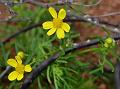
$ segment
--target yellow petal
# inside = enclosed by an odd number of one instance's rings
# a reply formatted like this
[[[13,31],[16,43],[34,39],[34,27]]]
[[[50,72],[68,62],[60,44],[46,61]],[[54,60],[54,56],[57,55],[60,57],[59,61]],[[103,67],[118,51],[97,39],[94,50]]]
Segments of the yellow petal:
[[[61,9],[58,14],[58,18],[63,19],[66,17],[66,11],[63,9]]]
[[[109,44],[113,42],[113,39],[109,37],[110,38],[108,38],[104,41]]]
[[[50,29],[47,33],[48,37],[49,36],[55,33],[56,29],[57,28],[54,28]]]
[[[20,56],[15,56],[15,60],[16,59],[18,64],[22,64],[22,61]]]
[[[20,51],[21,52],[18,52],[17,56],[20,56],[22,60],[24,57],[24,52]]]
[[[17,65],[17,63],[15,59],[8,59],[7,63],[11,66],[14,67],[18,66]]]
[[[14,71],[12,72],[8,75],[8,79],[11,81],[15,80],[17,78],[18,74],[18,72]]]
[[[108,48],[110,46],[106,43],[104,43],[104,47]]]
[[[44,29],[51,29],[53,26],[53,22],[51,21],[46,21],[48,22],[44,22],[42,25]]]
[[[65,32],[69,32],[70,31],[70,27],[67,23],[63,23],[62,26],[62,30],[63,28]]]
[[[57,18],[57,14],[56,10],[52,7],[51,8],[50,6],[49,11],[53,18]]]
[[[30,65],[26,65],[25,68],[26,73],[27,72],[31,72],[32,70],[31,66]]]
[[[19,81],[23,78],[23,74],[18,74],[17,79]]]
[[[64,36],[64,30],[59,28],[58,30],[57,28],[57,33],[56,33],[58,38],[60,39],[64,38],[65,34]]]

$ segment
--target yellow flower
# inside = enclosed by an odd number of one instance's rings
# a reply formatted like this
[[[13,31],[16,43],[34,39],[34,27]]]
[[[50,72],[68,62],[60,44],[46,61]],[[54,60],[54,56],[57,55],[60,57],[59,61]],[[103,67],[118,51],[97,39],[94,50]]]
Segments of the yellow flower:
[[[67,32],[71,31],[70,30],[70,27],[67,23],[63,22],[63,20],[66,16],[66,11],[64,9],[60,9],[59,14],[58,12],[58,16],[57,13],[54,8],[50,7],[49,10],[50,14],[52,15],[53,19],[54,20],[45,22],[42,24],[44,29],[50,29],[47,33],[48,36],[50,36],[56,32],[58,38],[61,39],[65,37],[65,35],[64,31]]]
[[[110,46],[106,43],[104,43],[104,47],[108,48]]]
[[[108,38],[104,41],[109,44],[111,44],[113,41],[113,39],[109,37],[110,38]]]
[[[21,57],[22,60],[24,58],[24,54],[21,50],[20,53],[19,51],[17,55]]]
[[[104,45],[104,47],[109,48],[109,47],[113,47],[115,44],[115,43],[114,39],[113,39],[109,37],[105,40]]]
[[[19,82],[24,76],[24,72],[31,72],[32,70],[31,66],[29,65],[23,65],[22,62],[22,58],[24,57],[24,53],[23,52],[19,52],[17,55],[16,57],[15,55],[15,59],[8,59],[7,63],[11,66],[15,68],[15,71],[11,72],[8,76],[8,78],[11,82],[12,81],[17,79]]]

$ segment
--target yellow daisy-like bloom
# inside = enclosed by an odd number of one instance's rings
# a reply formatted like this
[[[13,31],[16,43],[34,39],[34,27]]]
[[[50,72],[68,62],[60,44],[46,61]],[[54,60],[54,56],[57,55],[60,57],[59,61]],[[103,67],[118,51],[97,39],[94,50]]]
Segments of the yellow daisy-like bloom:
[[[47,33],[48,36],[50,36],[56,32],[58,38],[61,39],[65,37],[65,35],[64,31],[67,32],[71,31],[70,30],[70,27],[67,23],[63,22],[63,20],[66,16],[66,11],[64,9],[60,9],[59,14],[58,12],[58,16],[57,13],[54,8],[50,7],[49,10],[49,11],[53,18],[53,21],[49,21],[45,22],[42,24],[44,29],[50,29]]]
[[[11,81],[18,79],[16,80],[20,81],[24,76],[24,72],[31,72],[32,70],[31,66],[29,65],[24,65],[22,64],[22,60],[24,56],[24,53],[22,52],[18,52],[17,56],[15,56],[15,59],[8,59],[7,63],[11,66],[15,68],[15,71],[11,72],[8,76],[8,79]]]

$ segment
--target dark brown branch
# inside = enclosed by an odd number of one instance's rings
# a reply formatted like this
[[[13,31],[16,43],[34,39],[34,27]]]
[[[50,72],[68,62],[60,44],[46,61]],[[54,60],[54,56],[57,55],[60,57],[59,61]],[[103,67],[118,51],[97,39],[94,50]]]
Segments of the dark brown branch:
[[[58,53],[57,53],[48,59],[43,62],[44,63],[39,64],[37,68],[35,68],[29,76],[25,78],[24,83],[22,85],[21,89],[28,89],[28,88],[35,78],[37,78],[42,72],[45,68],[46,68],[58,58],[61,54],[59,51]],[[78,44],[74,46],[72,47],[74,48],[72,48],[65,50],[65,55],[77,49],[84,48],[91,46],[96,45],[101,42],[100,41],[99,39],[94,39],[96,40],[92,40],[88,42],[88,41],[83,42]],[[115,40],[119,40],[120,38],[120,34],[115,34],[117,35],[112,36]],[[104,38],[105,40],[105,37]]]
[[[120,89],[120,63],[119,61],[116,65],[115,70],[115,79],[116,89]]]
[[[114,24],[107,22],[103,20],[100,20],[100,19],[89,16],[78,16],[75,14],[70,13],[68,14],[70,18],[73,17],[75,18],[73,19],[68,19],[67,21],[71,21],[72,20],[72,23],[74,21],[78,21],[90,23],[101,28],[107,29],[109,31],[113,32],[120,33],[120,28],[119,24]]]
[[[12,39],[21,34],[31,30],[34,28],[37,28],[35,27],[41,26],[42,23],[40,22],[38,23],[37,23],[33,25],[31,25],[27,27],[22,29],[17,32],[14,33],[2,41],[0,42],[4,44],[8,42]]]
[[[118,28],[119,27],[119,25],[116,25],[109,23],[105,21],[99,21],[99,20],[97,20],[98,21],[98,23],[95,23],[96,22],[91,19],[91,20],[88,20],[89,19],[81,16],[73,16],[76,17],[75,19],[70,19],[70,18],[65,19],[65,21],[67,21],[67,22],[77,22],[77,21],[81,21],[81,22],[88,22],[88,23],[91,23],[97,26],[107,28],[107,27],[104,27],[104,25],[108,26],[108,25],[114,27],[114,28]],[[42,25],[42,22],[37,23],[33,25],[28,26],[26,28],[24,28],[18,31],[19,31],[14,33],[2,41],[1,43],[5,44],[6,43],[9,42],[12,38],[15,38],[17,36],[21,34],[30,30],[32,30],[34,28],[38,27],[37,27]],[[114,29],[112,30],[113,32],[116,32]],[[118,30],[117,33],[120,33]],[[103,25],[103,24],[105,24]],[[110,30],[111,31],[111,30]]]
[[[28,2],[39,6],[46,7],[54,6],[59,5],[63,5],[67,4],[80,6],[81,4],[77,2],[67,1],[63,0],[65,1],[61,1],[49,3],[44,3],[39,1],[31,0],[26,0],[23,2]],[[90,4],[88,5],[82,4],[82,6],[89,7],[95,6],[99,5],[102,1],[103,0],[100,0],[94,4]]]
[[[5,70],[0,74],[0,79],[2,79],[11,68],[10,66],[7,66]]]

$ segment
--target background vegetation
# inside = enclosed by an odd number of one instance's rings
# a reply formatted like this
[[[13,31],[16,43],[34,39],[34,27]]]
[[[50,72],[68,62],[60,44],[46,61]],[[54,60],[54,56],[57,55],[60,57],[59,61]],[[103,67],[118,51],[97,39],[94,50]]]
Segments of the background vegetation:
[[[115,42],[115,45],[108,48],[104,47],[105,38],[113,36],[113,38],[117,37],[116,33],[119,34],[119,32],[114,30],[119,28],[116,23],[112,23],[105,19],[103,19],[107,17],[112,16],[108,14],[101,19],[97,18],[90,18],[85,17],[89,10],[89,6],[86,5],[92,5],[92,9],[94,6],[94,4],[99,3],[96,7],[100,5],[103,1],[98,3],[98,0],[83,1],[81,0],[76,3],[80,5],[77,5],[68,3],[51,5],[58,10],[62,8],[66,9],[68,17],[64,20],[69,23],[71,27],[70,32],[65,34],[65,38],[63,40],[59,40],[55,35],[49,37],[46,34],[47,31],[42,28],[41,24],[46,21],[51,20],[52,18],[48,11],[47,7],[44,3],[55,3],[52,1],[45,1],[38,0],[39,3],[31,2],[27,3],[23,3],[19,5],[15,5],[7,9],[11,9],[18,14],[17,16],[4,22],[4,21],[0,22],[0,40],[1,38],[0,47],[0,89],[20,89],[24,81],[30,74],[30,73],[25,74],[25,78],[23,80],[10,82],[7,77],[12,70],[10,67],[7,71],[8,64],[5,62],[10,58],[14,58],[18,51],[22,51],[25,53],[25,57],[23,61],[26,64],[31,64],[33,71],[42,63],[52,57],[55,53],[60,52],[59,57],[43,71],[41,73],[32,83],[28,89],[115,89],[114,73],[116,64],[119,60],[119,50],[118,46],[119,42]],[[72,49],[77,46],[80,41],[80,45],[86,45],[89,41],[94,43],[94,39],[100,42],[90,47],[84,48],[85,46],[81,49],[75,50],[67,54],[66,55],[66,50]],[[8,37],[17,32],[17,34],[13,37]],[[2,74],[7,70],[4,76]],[[31,28],[25,31],[26,28]],[[6,40],[6,37],[11,38]],[[99,23],[95,22],[93,21],[98,21]],[[104,24],[107,27],[103,27]],[[92,10],[90,12],[94,13]],[[117,41],[120,38],[118,37]],[[108,22],[107,23],[102,22]],[[110,19],[112,18],[107,18]]]

